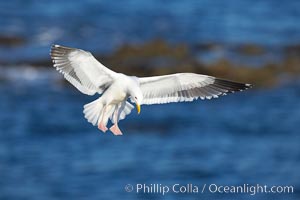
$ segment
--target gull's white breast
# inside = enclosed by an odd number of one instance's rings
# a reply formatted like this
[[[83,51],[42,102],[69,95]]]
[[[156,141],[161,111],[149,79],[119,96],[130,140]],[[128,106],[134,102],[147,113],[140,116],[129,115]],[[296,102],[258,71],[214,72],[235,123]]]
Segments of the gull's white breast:
[[[102,103],[111,104],[117,104],[125,100],[126,100],[127,96],[127,89],[126,81],[122,80],[122,77],[119,81],[117,78],[117,80],[113,82],[109,88],[105,91],[101,98],[104,102]]]

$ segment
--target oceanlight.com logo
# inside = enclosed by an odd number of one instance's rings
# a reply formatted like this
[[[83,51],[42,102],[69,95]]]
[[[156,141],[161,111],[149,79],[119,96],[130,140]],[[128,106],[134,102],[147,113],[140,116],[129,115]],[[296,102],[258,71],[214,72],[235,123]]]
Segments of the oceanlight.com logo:
[[[260,193],[269,194],[289,194],[294,193],[294,186],[272,186],[256,184],[256,185],[245,184],[241,185],[230,185],[232,186],[227,185],[209,184],[198,185],[189,183],[190,184],[181,184],[177,183],[168,185],[166,184],[147,184],[143,183],[141,184],[139,183],[134,185],[128,184],[124,188],[126,192],[130,192],[138,194],[156,194],[165,195],[169,193],[182,194],[199,194],[210,193],[215,194],[213,193],[224,194],[244,194],[255,195]]]

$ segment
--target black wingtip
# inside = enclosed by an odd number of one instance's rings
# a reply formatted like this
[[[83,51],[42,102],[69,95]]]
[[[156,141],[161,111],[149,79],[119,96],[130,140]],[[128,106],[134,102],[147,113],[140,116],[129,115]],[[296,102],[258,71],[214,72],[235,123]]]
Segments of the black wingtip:
[[[246,90],[253,87],[253,85],[252,84],[248,84],[236,82],[222,79],[215,79],[214,85],[215,84],[217,86],[225,89],[228,90],[229,93],[233,93],[233,92]]]

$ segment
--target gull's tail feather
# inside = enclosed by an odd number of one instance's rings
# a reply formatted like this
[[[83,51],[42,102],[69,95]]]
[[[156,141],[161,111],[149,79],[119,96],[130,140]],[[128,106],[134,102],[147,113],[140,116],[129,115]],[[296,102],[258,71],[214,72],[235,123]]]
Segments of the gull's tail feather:
[[[84,110],[83,112],[86,119],[95,126],[96,126],[101,113],[102,113],[103,105],[100,100],[101,99],[98,99],[96,100],[84,105]]]

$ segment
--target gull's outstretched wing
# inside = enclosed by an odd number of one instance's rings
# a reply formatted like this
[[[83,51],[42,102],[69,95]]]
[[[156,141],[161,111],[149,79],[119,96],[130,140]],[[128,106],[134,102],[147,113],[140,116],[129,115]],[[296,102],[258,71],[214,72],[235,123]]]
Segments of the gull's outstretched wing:
[[[225,95],[228,93],[232,93],[236,91],[241,91],[251,87],[251,85],[224,80],[209,76],[191,73],[180,73],[176,74],[166,75],[162,76],[146,77],[139,78],[140,87],[144,98],[142,104],[160,104],[173,102],[192,101],[199,98],[203,99],[207,99],[216,98],[221,95]]]
[[[115,77],[116,73],[111,70],[107,68],[95,59],[90,52],[85,51],[78,49],[60,46],[61,45],[52,45],[50,54],[55,68],[64,75],[65,79],[75,86],[78,90],[85,94],[89,95],[93,95],[97,93],[101,94],[111,83]]]

